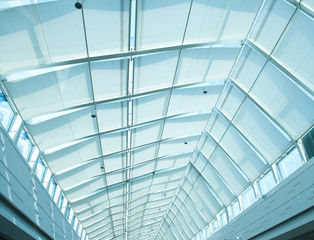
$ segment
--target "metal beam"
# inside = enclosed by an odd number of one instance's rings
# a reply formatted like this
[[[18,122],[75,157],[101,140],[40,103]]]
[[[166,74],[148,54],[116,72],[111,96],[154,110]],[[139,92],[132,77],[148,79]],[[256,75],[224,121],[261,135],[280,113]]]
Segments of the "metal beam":
[[[147,96],[159,93],[166,92],[177,89],[191,88],[204,87],[219,86],[224,84],[224,80],[217,80],[208,82],[185,83],[187,84],[174,85],[170,87],[166,87],[160,88],[154,90],[150,90],[139,93],[134,93],[130,94],[120,97],[116,97],[103,100],[101,100],[80,104],[70,107],[65,108],[61,110],[35,117],[27,121],[25,122],[30,125],[37,124],[44,121],[67,114],[72,111],[81,109],[96,105],[100,105],[102,104],[120,102],[130,100],[134,100],[143,97],[147,97]],[[4,85],[6,86],[6,82],[4,81]]]
[[[236,48],[240,47],[241,43],[240,41],[215,41],[211,42],[196,43],[188,44],[181,44],[173,46],[156,48],[152,49],[131,51],[111,54],[107,54],[93,57],[88,57],[75,59],[47,64],[42,64],[38,66],[33,67],[21,68],[17,71],[8,72],[2,77],[6,78],[11,75],[18,72],[22,72],[48,68],[61,66],[78,64],[98,61],[107,60],[113,60],[139,57],[147,55],[154,54],[171,51],[181,50],[185,49],[208,48]]]
[[[101,135],[108,134],[119,133],[134,129],[154,123],[158,122],[159,121],[164,121],[169,119],[178,118],[183,118],[195,116],[212,113],[212,109],[206,109],[208,110],[185,113],[173,115],[171,116],[167,116],[155,119],[141,123],[128,127],[124,127],[116,129],[101,132],[97,132],[93,134],[88,135],[75,140],[58,145],[44,151],[44,154],[50,154],[58,151],[68,147],[92,138],[93,137],[98,137]],[[107,154],[105,155],[107,156],[122,152],[123,154],[123,151],[118,151],[118,152]],[[134,147],[131,149],[139,148],[148,144],[144,144],[136,147]],[[166,138],[169,139],[176,139],[174,138]],[[127,151],[131,151],[129,150],[124,150]],[[157,141],[154,142],[158,142],[158,139]],[[188,136],[183,136],[186,137]]]
[[[186,155],[190,155],[194,152],[192,151],[188,152],[184,152],[177,154],[172,154],[159,157],[150,159],[133,165],[129,167],[125,167],[118,169],[105,172],[108,173],[113,173],[123,171],[129,168],[130,169],[142,166],[154,161],[157,161],[161,159],[165,159],[173,157],[174,158],[180,157]],[[64,174],[68,174],[72,171],[82,167],[82,168],[86,165],[90,163],[98,160],[104,156],[101,156],[99,157],[87,160],[84,162],[67,169],[54,173],[55,176],[61,176]]]
[[[187,166],[182,166],[184,167],[179,167],[163,169],[155,171],[143,175],[137,176],[139,177],[132,178],[126,181],[124,181],[117,183],[105,186],[101,188],[96,190],[89,194],[76,199],[74,199],[69,203],[75,203],[79,201],[84,200],[96,194],[108,190],[106,189],[111,189],[115,187],[117,187],[123,185],[127,182],[133,182],[144,178],[150,176],[161,173],[170,172],[182,169],[183,169]]]

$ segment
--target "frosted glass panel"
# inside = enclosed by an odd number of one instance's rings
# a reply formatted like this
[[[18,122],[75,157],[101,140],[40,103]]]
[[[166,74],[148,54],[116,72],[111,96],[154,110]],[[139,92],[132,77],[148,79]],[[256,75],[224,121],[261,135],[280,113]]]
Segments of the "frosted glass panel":
[[[7,82],[6,85],[20,112],[24,120],[28,120],[31,118],[53,112],[61,110],[65,108],[92,101],[92,96],[91,87],[88,69],[88,64],[80,64],[57,71],[53,72],[50,72],[29,78]]]
[[[157,54],[150,55],[134,58],[134,92],[136,93],[160,88],[171,87],[174,80],[174,76],[178,59],[179,51],[168,51],[170,52],[165,52]]]
[[[128,60],[113,60],[111,61],[99,61],[90,63],[91,67],[91,71],[93,86],[94,93],[96,101],[110,98],[119,97],[126,95],[127,72]]]
[[[136,43],[137,49],[146,49],[164,46],[175,45],[180,45],[183,40],[183,35],[188,15],[191,0],[180,0],[158,1],[143,0],[138,2],[137,27],[137,36]],[[173,14],[174,14],[175,12],[175,18]]]
[[[72,201],[78,198],[80,198],[84,196],[85,195],[92,193],[92,192],[105,186],[105,182],[104,178],[98,178],[94,180],[87,183],[83,184],[78,187],[74,188],[73,190],[69,190],[65,192],[66,195],[69,201]],[[62,184],[61,187],[63,188]]]
[[[207,159],[210,157],[216,146],[216,144],[214,140],[210,137],[209,136],[205,136],[203,141],[201,143],[199,147],[199,148],[204,155]]]
[[[159,140],[160,133],[163,121],[158,121],[151,124],[145,125],[141,127],[136,128],[132,130],[132,146],[135,147],[139,146]]]
[[[280,123],[293,137],[298,138],[311,126],[314,121],[314,112],[308,109],[314,109],[314,98],[304,92],[282,73],[271,64],[267,64],[264,70],[259,77],[253,87],[250,94],[276,119],[280,122]]]
[[[251,39],[270,53],[277,42],[287,24],[293,13],[295,8],[292,5],[285,1],[271,0],[272,1],[267,1],[259,18],[250,36],[250,40]]]
[[[100,159],[93,161],[76,168],[63,174],[57,175],[57,179],[60,184],[65,188],[75,185],[81,182],[83,182],[101,173],[100,164]]]
[[[207,1],[203,0],[198,0],[193,2],[186,34],[185,42],[210,42],[215,41],[238,40],[245,39],[259,7],[262,1],[240,0],[222,0],[218,1],[212,0]]]
[[[245,187],[249,184],[234,165],[231,162],[231,161],[224,152],[221,148],[217,148],[210,159],[209,160],[213,165],[215,168],[224,179],[226,182],[236,195],[237,195],[243,191]]]
[[[199,115],[191,116],[187,117],[171,118],[166,120],[163,133],[163,139],[173,137],[186,136],[194,134],[200,134],[203,130],[207,122],[210,117],[210,114],[201,114]]]
[[[90,52],[90,56],[112,53],[115,53],[128,51],[129,27],[129,8],[130,4],[128,2],[124,1],[108,0],[110,1],[96,0],[91,1],[87,1],[83,3],[87,37],[88,48]]]
[[[107,156],[103,158],[104,164],[105,173],[106,172],[108,172],[123,168],[125,166],[126,158],[125,154],[114,154],[116,155]]]
[[[207,130],[214,139],[219,142],[222,136],[223,136],[229,125],[229,121],[227,120],[223,117],[217,113],[216,112],[216,117],[211,119],[211,121],[208,126]]]
[[[233,127],[229,127],[226,133],[222,139],[220,143],[221,145],[226,151],[229,155],[237,164],[247,177],[252,181],[262,173],[266,166],[256,153],[255,153],[245,141]]]
[[[99,137],[101,138],[102,150],[104,155],[120,151],[125,149],[126,147],[126,132],[117,132],[119,133],[104,134]]]
[[[269,162],[273,162],[289,145],[289,141],[258,109],[249,100],[245,100],[243,104],[235,118],[234,122],[252,143],[263,155]]]
[[[53,1],[53,2],[42,4],[37,4],[38,13],[42,23],[41,26],[43,30],[45,36],[45,40],[47,44],[49,51],[50,57],[53,62],[62,61],[70,59],[85,57],[87,56],[86,51],[85,45],[85,41],[82,17],[81,11],[79,11],[73,6],[73,2],[69,1]]]
[[[163,141],[160,145],[160,147],[158,156],[172,155],[184,152],[188,152],[193,151],[197,144],[200,137],[201,136],[194,136],[192,137],[180,139],[171,140],[167,141]]]
[[[187,83],[197,82],[201,82],[217,80],[222,80],[227,78],[235,59],[239,52],[239,48],[199,48],[195,49],[184,49],[181,54],[176,81],[176,85]]]
[[[187,153],[189,154],[183,154],[175,156],[168,157],[164,158],[156,159],[156,170],[170,168],[175,167],[179,167],[183,166],[187,164],[191,158],[192,153]]]
[[[151,120],[152,120],[163,117],[165,114],[167,100],[169,95],[169,91],[165,91],[157,94],[154,94],[140,98],[135,99],[134,102],[134,109],[133,116],[134,124],[145,122]]]
[[[100,156],[100,147],[99,142],[97,137],[93,137],[77,144],[68,147],[50,154],[45,154],[45,159],[49,164],[50,167],[53,172],[57,172],[68,168],[76,165],[90,159]]]
[[[230,84],[229,87],[224,93],[221,98],[222,100],[219,105],[219,107],[223,112],[229,119],[233,119],[234,115],[237,111],[243,101],[245,97],[242,93]]]
[[[203,87],[187,88],[177,89],[173,90],[171,96],[170,103],[167,115],[171,115],[191,112],[204,110],[208,110],[214,107],[221,91],[224,86],[211,86],[206,88],[207,94],[203,93],[204,89]]]
[[[249,90],[257,77],[263,66],[266,63],[266,59],[261,55],[252,49],[246,46],[245,46],[240,56],[237,64],[236,64],[231,76],[241,87],[247,91]]]
[[[87,107],[69,114],[65,115],[42,122],[38,124],[32,125],[29,127],[40,149],[43,150],[63,144],[96,133],[96,120],[91,117],[92,107]]]
[[[101,104],[96,106],[97,112],[96,110],[96,114],[100,132],[116,129],[124,127],[127,125],[127,103],[126,101],[122,101],[120,102],[116,102]]]
[[[33,66],[37,66],[44,63],[50,63],[49,53],[47,47],[42,29],[40,26],[40,19],[35,5],[30,5],[26,6],[1,10],[0,19],[1,24],[0,49],[1,54],[0,57],[0,72],[3,73],[16,70],[20,68]]]
[[[234,197],[234,196],[232,193],[219,176],[212,166],[208,163],[205,167],[202,173],[205,178],[210,185],[214,190],[219,197],[222,202],[226,205],[227,205],[231,202]]]
[[[141,163],[141,162],[149,160],[155,158],[157,150],[157,144],[151,144],[151,145],[139,149],[134,151],[132,151],[132,156],[133,164]]]
[[[314,31],[308,31],[314,28],[314,20],[308,16],[298,10],[294,16],[292,20],[284,34],[275,50],[273,55],[286,67],[293,73],[298,76],[301,80],[306,85],[311,89],[314,89],[314,85],[312,76],[314,75],[314,69],[312,64],[314,57],[314,50],[313,46],[314,38]]]

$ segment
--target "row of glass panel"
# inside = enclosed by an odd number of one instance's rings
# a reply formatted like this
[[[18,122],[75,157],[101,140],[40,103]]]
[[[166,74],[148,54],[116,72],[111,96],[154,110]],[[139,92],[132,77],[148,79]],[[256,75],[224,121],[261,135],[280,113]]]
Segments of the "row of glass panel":
[[[7,130],[10,137],[15,142],[17,147],[28,164],[40,181],[49,194],[56,205],[82,240],[88,240],[86,233],[68,202],[61,189],[53,177],[51,172],[49,168],[47,168],[43,160],[40,155],[37,147],[32,143],[24,129],[21,117],[17,114],[15,114],[6,98],[0,88],[0,122],[6,131]]]
[[[287,156],[274,163],[269,170],[263,174],[258,180],[253,183],[253,185],[248,187],[243,193],[238,196],[236,201],[235,201],[217,215],[215,219],[210,222],[199,234],[195,236],[194,240],[201,240],[206,239],[214,233],[236,217],[242,212],[266,194],[272,189],[279,183],[286,178],[300,167],[303,163],[301,159],[297,149],[293,148],[287,155]],[[314,127],[302,140],[302,142],[310,136],[312,136],[314,132]]]

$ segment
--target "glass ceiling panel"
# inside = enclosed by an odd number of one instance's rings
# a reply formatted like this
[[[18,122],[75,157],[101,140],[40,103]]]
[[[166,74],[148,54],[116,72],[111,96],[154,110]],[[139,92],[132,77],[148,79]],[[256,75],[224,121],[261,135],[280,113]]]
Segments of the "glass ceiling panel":
[[[100,133],[101,132],[102,132],[120,128],[125,127],[126,127],[127,123],[127,101],[118,101],[120,102],[115,102],[100,104],[96,106],[96,114]]]
[[[45,40],[43,30],[40,26],[40,18],[39,18],[36,6],[32,5],[25,6],[1,10],[0,19],[1,24],[0,49],[1,54],[0,57],[0,72],[3,73],[19,69],[24,67],[37,66],[44,63],[50,63],[51,61]]]
[[[84,2],[84,14],[88,44],[88,48],[91,56],[104,55],[102,54],[125,52],[128,50],[129,28],[129,11],[130,6],[129,2],[125,1],[121,1],[111,0],[108,1],[98,0]],[[73,3],[71,4],[73,9]]]
[[[148,162],[141,165],[132,169],[130,174],[132,179],[133,176],[134,177],[136,177],[147,174],[147,173],[151,173],[154,170],[155,162],[151,161],[153,162]]]
[[[166,91],[159,93],[150,95],[143,97],[134,99],[133,104],[134,102],[133,113],[133,123],[135,124],[142,123],[148,121],[157,119],[165,116],[166,107],[167,99],[168,101],[170,91]]]
[[[173,82],[177,63],[179,54],[179,51],[168,51],[166,52],[143,56],[134,58],[134,93],[136,93],[167,87],[171,87]]]
[[[231,76],[244,90],[249,91],[249,90],[262,69],[263,65],[265,64],[267,59],[266,59],[255,51],[249,47],[245,45],[242,52],[241,53],[238,62],[235,67],[231,75]]]
[[[234,122],[246,136],[263,155],[267,160],[269,162],[273,162],[288,146],[290,142],[272,123],[266,116],[262,114],[253,103],[246,99],[235,117]]]
[[[105,173],[106,172],[108,172],[120,169],[124,167],[125,167],[126,159],[126,154],[114,154],[116,155],[107,156],[103,158],[104,164]]]
[[[101,155],[100,150],[100,145],[97,137],[93,137],[81,142],[60,150],[49,154],[44,155],[45,159],[48,163],[51,169],[55,173],[63,170],[77,165],[86,161],[90,159],[95,158]]]
[[[57,111],[63,110],[63,109],[92,101],[92,96],[91,87],[88,69],[88,64],[78,64],[58,71],[50,72],[28,78],[11,81],[6,82],[6,86],[10,92],[12,98],[14,98],[16,106],[20,109],[20,113],[25,121],[34,117],[39,116]]]
[[[295,84],[276,68],[271,64],[267,64],[254,85],[250,93],[271,115],[275,117],[294,138],[298,138],[311,126],[314,121],[314,113],[308,109],[314,109],[314,98],[304,92]]]
[[[236,57],[237,57],[240,48],[198,48],[194,49],[186,49],[182,50],[182,51],[178,67],[178,72],[176,80],[174,85],[178,85],[186,83],[199,82],[206,82],[216,80],[221,80],[227,78]]]
[[[233,86],[229,85],[227,91],[226,89],[222,95],[221,99],[223,99],[219,104],[218,106],[221,110],[229,119],[233,119],[234,116],[238,109],[242,103],[245,97],[245,95],[235,88]]]
[[[207,158],[209,158],[213,152],[216,147],[217,144],[216,143],[211,137],[207,136],[203,137],[205,136],[203,134],[202,139],[199,145],[199,148],[204,156]]]
[[[105,193],[107,192],[102,191],[82,200],[73,202],[72,200],[71,205],[75,211],[79,212],[89,208],[93,206],[97,206],[101,204],[102,203],[108,202],[108,195]]]
[[[210,114],[199,114],[199,115],[184,117],[166,119],[162,137],[164,139],[172,137],[176,137],[185,136],[193,134],[200,134],[203,130],[207,122],[210,117]]]
[[[237,168],[233,165],[228,157],[221,148],[217,148],[209,160],[214,167],[217,171],[223,178],[228,185],[233,191],[236,195],[238,195],[248,186],[249,182],[248,183],[244,177],[243,177]]]
[[[314,55],[314,50],[313,46],[314,38],[314,32],[308,30],[314,28],[314,22],[313,18],[298,10],[297,10],[288,27],[279,42],[278,45],[274,51],[274,57],[280,61],[286,68],[298,77],[299,77],[302,82],[311,89],[314,89],[314,85],[312,76],[314,75],[314,70],[312,66]]]
[[[137,31],[136,46],[138,50],[147,49],[165,46],[178,45],[182,44],[183,35],[185,30],[185,26],[187,21],[191,0],[181,0],[157,1],[143,0],[137,2],[137,7],[138,11],[137,18]],[[175,12],[176,17],[174,19],[173,14]]]
[[[184,166],[188,163],[191,157],[192,153],[189,153],[185,154],[174,156],[163,158],[161,158],[156,160],[156,170],[167,168]]]
[[[66,60],[79,58],[87,56],[86,51],[85,43],[84,30],[82,22],[82,16],[81,11],[77,11],[77,10],[73,5],[72,1],[63,1],[55,1],[36,5],[41,22],[41,27],[44,33],[46,42],[52,62],[64,61]]]
[[[222,137],[227,129],[229,125],[229,122],[225,118],[220,115],[216,113],[215,114],[215,118],[212,118],[208,125],[207,130],[214,139],[218,142],[219,142]]]
[[[70,202],[76,199],[86,195],[90,194],[94,191],[100,188],[105,186],[105,179],[102,177],[81,185],[80,186],[67,191],[65,191],[65,193],[67,197]]]
[[[96,120],[91,117],[92,107],[87,107],[71,113],[39,123],[40,124],[30,125],[29,127],[32,132],[34,138],[38,144],[38,146],[41,150],[45,150],[65,143],[73,141],[92,134],[96,133]]]
[[[95,99],[97,101],[110,98],[125,96],[126,92],[127,75],[128,73],[127,69],[128,65],[128,60],[126,59],[118,60],[103,61],[91,62],[90,64],[93,87]]]
[[[178,139],[166,141],[161,142],[158,154],[158,157],[163,156],[172,155],[180,153],[190,152],[194,150],[197,144],[200,137],[200,135],[196,135],[198,136],[193,136],[185,138]]]
[[[126,132],[124,131],[122,132],[112,133],[104,134],[100,135],[102,148],[102,151],[104,155],[112,153],[118,152],[125,149],[126,147]]]
[[[233,194],[218,174],[217,172],[210,163],[207,163],[207,164],[203,170],[202,173],[205,178],[210,185],[214,190],[219,197],[219,198],[223,203],[226,206],[231,203],[231,202],[234,198],[234,196]]]
[[[107,185],[110,185],[118,183],[123,181],[124,180],[124,176],[125,176],[124,172],[120,171],[117,172],[107,173],[106,176]]]
[[[132,151],[131,156],[132,164],[136,164],[152,159],[156,157],[157,149],[158,144],[151,144],[151,145],[139,149],[134,151]]]
[[[266,3],[257,22],[255,27],[250,36],[250,39],[254,40],[254,41],[269,53],[272,51],[287,24],[293,13],[295,8],[290,4],[286,1],[280,0],[269,0],[271,1],[266,1]]]
[[[245,38],[255,17],[257,11],[261,4],[261,0],[256,1],[246,0],[222,0],[218,1],[212,0],[197,0],[193,2],[185,39],[185,42],[189,43],[194,42],[207,42],[233,40],[241,40]]]
[[[207,92],[208,93],[204,94],[204,88],[202,87],[185,88],[179,89],[174,89],[172,92],[168,111],[167,115],[169,116],[177,114],[198,111],[207,110],[213,108],[215,105],[223,86],[211,86],[206,88]]]
[[[71,186],[75,185],[80,182],[83,182],[91,178],[96,176],[101,173],[100,162],[100,160],[95,160],[97,161],[92,161],[79,167],[62,174],[57,175],[57,179],[59,184],[63,186],[65,189]]]
[[[255,180],[265,169],[266,165],[265,164],[256,153],[248,144],[239,134],[234,128],[230,126],[226,132],[220,143],[221,145],[229,155],[236,163],[245,174],[251,181]]]
[[[132,130],[132,147],[135,147],[143,145],[149,143],[154,142],[160,139],[161,132],[160,134],[160,132],[162,128],[163,121],[158,121],[147,125],[141,126],[143,127],[138,127]]]

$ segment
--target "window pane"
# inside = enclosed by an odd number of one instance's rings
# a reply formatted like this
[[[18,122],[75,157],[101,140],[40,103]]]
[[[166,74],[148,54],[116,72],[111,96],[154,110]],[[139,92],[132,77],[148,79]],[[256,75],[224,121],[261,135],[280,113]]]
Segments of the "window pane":
[[[259,180],[259,184],[261,192],[263,195],[270,191],[276,184],[275,181],[274,177],[271,171],[269,171],[263,178]]]
[[[27,160],[30,154],[32,146],[32,144],[27,135],[25,131],[23,129],[19,137],[17,144],[17,146],[20,151],[25,159]]]
[[[256,200],[253,188],[251,186],[241,197],[242,206],[243,210],[247,208],[255,202]]]
[[[73,229],[76,230],[78,225],[78,219],[75,215],[74,220],[74,222]]]
[[[61,187],[60,189],[59,185],[56,185],[56,188],[53,200],[54,200],[55,203],[58,203],[58,201],[61,191]]]
[[[70,208],[69,212],[68,221],[70,224],[71,226],[72,224],[72,223],[74,212],[72,208]]]
[[[67,203],[68,203],[67,199],[62,195],[63,197],[63,201],[61,209],[61,212],[65,215],[67,207]]]
[[[54,195],[57,185],[54,179],[52,178],[50,182],[48,192],[51,197],[54,197]]]
[[[223,212],[220,216],[220,221],[221,227],[222,227],[227,224],[227,216],[226,212]]]
[[[235,218],[238,214],[239,216],[239,214],[241,211],[240,206],[238,201],[237,201],[233,203],[231,207],[232,211],[232,218]]]
[[[45,173],[45,178],[44,176],[43,184],[44,188],[47,188],[51,175],[51,172],[48,168]]]
[[[41,159],[39,159],[39,160],[36,167],[36,174],[39,180],[42,181],[43,179],[43,178],[45,171],[46,167],[44,165]]]
[[[13,118],[14,114],[14,113],[11,108],[7,100],[1,90],[0,91],[0,122],[6,130],[8,129]]]
[[[218,221],[219,220],[215,219],[212,224],[213,226],[213,232],[216,232],[219,228]]]
[[[308,133],[302,140],[303,145],[305,149],[308,159],[309,161],[314,155],[314,128],[312,128]]]
[[[37,158],[39,154],[39,151],[37,147],[35,146],[34,145],[33,151],[30,158],[29,159],[28,163],[31,168],[33,168],[35,163],[36,163]]]
[[[296,170],[302,165],[302,161],[299,154],[297,149],[294,149],[283,159],[278,163],[278,166],[280,170],[281,175],[283,178],[284,179],[287,177]]]
[[[13,139],[17,131],[20,127],[22,123],[22,120],[20,116],[18,115],[17,115],[14,121],[14,123],[12,127],[9,132],[10,137]]]

